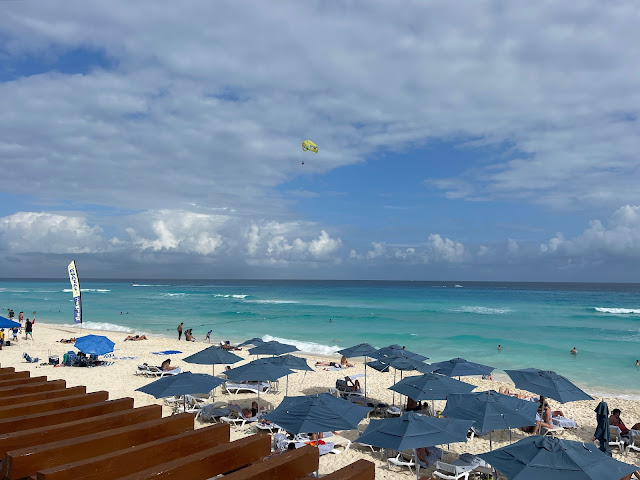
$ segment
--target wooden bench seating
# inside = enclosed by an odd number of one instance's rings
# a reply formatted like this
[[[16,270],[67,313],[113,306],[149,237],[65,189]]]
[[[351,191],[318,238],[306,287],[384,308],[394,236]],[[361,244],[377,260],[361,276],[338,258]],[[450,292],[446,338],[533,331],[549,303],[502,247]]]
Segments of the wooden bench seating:
[[[0,408],[3,407],[11,406],[19,408],[21,404],[53,399],[78,395],[86,394],[86,386],[77,386],[71,388],[46,391],[20,395],[1,397],[0,395]]]
[[[2,387],[0,389],[0,397],[7,396],[12,396],[38,392],[62,389],[66,388],[66,380],[54,380],[52,381],[45,381],[24,385],[17,385]]]
[[[158,405],[151,405],[133,409],[129,409],[53,425],[3,434],[0,434],[0,458],[4,458],[8,451],[38,445],[42,445],[62,440],[81,436],[96,432],[112,429],[144,422],[162,417],[162,407]]]
[[[206,480],[222,474],[226,480],[250,480],[257,479],[302,480],[318,469],[319,455],[317,447],[309,446],[279,454],[271,454],[271,436],[264,434],[253,435],[230,443],[230,426],[222,423],[194,430],[194,414],[184,413],[162,418],[162,405],[155,404],[135,409],[132,397],[108,401],[108,392],[102,391],[87,393],[84,386],[67,388],[64,380],[47,381],[46,376],[30,377],[30,372],[15,372],[14,367],[2,367],[0,373],[0,480],[164,480],[175,479]],[[360,460],[326,476],[327,480],[375,480],[374,463]]]

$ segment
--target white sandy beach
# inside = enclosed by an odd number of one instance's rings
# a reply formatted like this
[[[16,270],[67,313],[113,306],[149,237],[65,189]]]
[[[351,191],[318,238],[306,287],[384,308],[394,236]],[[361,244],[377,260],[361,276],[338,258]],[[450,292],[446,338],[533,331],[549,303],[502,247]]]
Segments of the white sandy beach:
[[[111,398],[134,397],[136,407],[154,403],[163,404],[162,400],[134,390],[154,380],[134,374],[137,364],[159,365],[165,358],[171,358],[173,365],[195,373],[212,373],[211,366],[191,364],[181,361],[187,356],[208,347],[207,343],[180,341],[169,338],[151,336],[145,341],[123,341],[127,334],[120,332],[90,331],[86,329],[45,324],[38,320],[34,328],[34,340],[25,340],[23,335],[18,342],[0,351],[0,363],[1,367],[14,366],[18,371],[29,370],[32,376],[46,375],[50,379],[65,379],[68,386],[85,385],[89,391],[108,390]],[[86,368],[56,367],[39,364],[47,361],[49,353],[62,357],[66,351],[75,350],[72,345],[57,343],[61,339],[90,333],[106,335],[116,343],[114,364],[107,367]],[[315,372],[298,372],[289,377],[289,395],[302,395],[320,393],[335,385],[335,380],[347,374],[364,373],[363,358],[349,359],[357,366],[341,371],[325,371],[319,366]],[[388,470],[386,461],[354,443],[345,455],[328,454],[320,458],[320,474],[329,473],[362,457],[376,463],[376,478],[413,478],[408,469]],[[601,398],[591,401],[574,402],[563,405],[549,399],[552,409],[561,409],[566,416],[577,421],[580,428],[565,431],[561,438],[591,442],[596,426],[595,408]],[[367,386],[371,400],[392,404],[393,392],[387,388],[393,384],[393,374],[381,373],[369,368],[367,372]],[[619,408],[628,427],[640,421],[640,400],[605,398],[610,409]],[[458,453],[481,453],[489,450],[489,436],[458,444],[452,444],[444,460],[453,460]],[[250,394],[225,395],[218,388],[215,400],[226,403],[230,401],[248,406],[256,397]],[[512,384],[468,377],[463,380],[477,385],[479,391],[509,386],[512,391],[517,391]],[[274,409],[283,398],[286,380],[280,380],[280,392],[261,395],[260,404]],[[494,432],[492,437],[494,449],[507,445],[509,441],[508,432]],[[640,466],[640,452],[622,456],[614,448],[614,458]],[[244,430],[232,429],[232,439],[255,433],[253,427]],[[318,356],[296,352],[295,355],[305,357],[312,368],[317,360],[327,360]],[[41,360],[36,363],[26,363],[22,357],[23,351]],[[180,350],[181,354],[160,356],[151,353],[165,350]],[[512,443],[526,436],[519,430],[513,430]],[[358,436],[354,430],[342,434],[353,440]],[[444,409],[445,401],[435,401],[436,410]],[[247,350],[233,352],[247,359],[249,356]],[[405,399],[396,394],[395,399],[396,406]],[[363,431],[369,421],[365,419],[358,428]],[[224,365],[216,365],[216,373],[222,372]],[[164,407],[166,416],[171,414],[169,407]],[[118,357],[136,357],[132,359],[118,359]]]

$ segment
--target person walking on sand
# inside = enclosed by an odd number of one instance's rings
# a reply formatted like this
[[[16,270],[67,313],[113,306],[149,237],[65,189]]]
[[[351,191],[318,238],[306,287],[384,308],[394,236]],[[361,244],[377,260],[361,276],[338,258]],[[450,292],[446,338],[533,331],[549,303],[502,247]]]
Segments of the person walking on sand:
[[[181,340],[181,338],[183,330],[183,322],[182,322],[178,325],[177,329],[178,333],[178,340]]]
[[[210,342],[210,338],[212,331],[213,330],[209,330],[206,335],[205,339],[206,339],[209,344]]]
[[[31,322],[28,317],[26,320],[25,329],[25,340],[27,340],[30,335],[32,340],[33,340],[32,327],[32,322]]]

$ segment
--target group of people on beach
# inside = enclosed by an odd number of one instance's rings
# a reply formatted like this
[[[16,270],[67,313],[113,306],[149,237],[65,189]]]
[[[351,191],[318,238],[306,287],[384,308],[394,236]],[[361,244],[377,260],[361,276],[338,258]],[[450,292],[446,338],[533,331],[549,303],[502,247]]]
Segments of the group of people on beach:
[[[18,341],[18,336],[22,334],[23,328],[22,324],[25,322],[24,312],[20,311],[18,315],[18,322],[21,324],[12,328],[7,328],[12,335],[12,341]],[[25,340],[31,338],[33,341],[33,326],[35,323],[36,318],[35,317],[36,311],[33,311],[34,316],[32,320],[26,317],[26,322],[24,325]],[[6,339],[4,329],[0,329],[0,349],[4,344]],[[10,308],[7,308],[7,315],[10,320],[14,320],[15,316],[14,310]]]
[[[184,330],[185,340],[188,341],[195,342],[196,340],[194,336],[193,335],[193,330],[191,327],[190,329]],[[177,327],[178,336],[178,340],[181,340],[183,332],[183,328],[184,322],[181,322]],[[210,330],[206,335],[205,339],[210,341],[210,337],[212,330]]]

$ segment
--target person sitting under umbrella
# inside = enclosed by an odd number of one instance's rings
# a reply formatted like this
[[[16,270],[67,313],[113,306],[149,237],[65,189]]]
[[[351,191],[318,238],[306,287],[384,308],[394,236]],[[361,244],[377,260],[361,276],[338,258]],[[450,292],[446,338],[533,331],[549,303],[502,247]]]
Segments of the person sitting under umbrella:
[[[613,426],[617,426],[620,430],[622,435],[628,435],[630,430],[640,430],[640,423],[635,423],[631,429],[626,426],[620,418],[621,410],[616,408],[612,412],[609,418],[609,424]]]
[[[346,376],[345,380],[347,384],[347,390],[353,392],[362,392],[360,384],[357,378],[354,382],[350,377]]]
[[[423,468],[427,468],[433,464],[438,460],[442,458],[442,452],[439,448],[435,447],[431,447],[431,450],[427,447],[416,448],[415,452],[417,459]]]
[[[165,359],[167,360],[163,361],[160,367],[161,370],[164,371],[168,371],[173,370],[179,368],[179,367],[172,366],[170,365],[171,361],[171,359]]]

